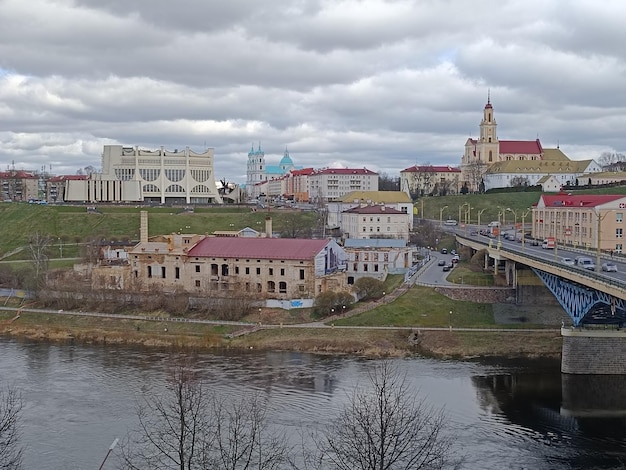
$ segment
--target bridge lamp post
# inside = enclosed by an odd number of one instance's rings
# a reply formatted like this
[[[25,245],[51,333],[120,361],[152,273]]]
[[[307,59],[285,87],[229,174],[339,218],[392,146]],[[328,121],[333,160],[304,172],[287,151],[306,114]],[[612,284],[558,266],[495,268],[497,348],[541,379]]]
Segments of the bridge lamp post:
[[[459,210],[458,221],[460,224],[462,221],[461,214],[462,210],[465,206],[469,206],[469,204],[470,203],[466,202],[459,206]]]
[[[527,209],[526,211],[522,212],[521,216],[522,226],[521,230],[522,236],[521,242],[522,244],[522,251],[525,251],[525,219],[527,215],[531,212],[531,209]]]
[[[510,208],[506,208],[506,211],[511,212],[514,214],[514,225],[516,229],[517,221],[517,212],[514,210]]]
[[[487,209],[485,208],[478,211],[478,229],[480,230],[481,221],[481,217],[482,213]]]
[[[447,204],[446,206],[442,207],[440,210],[440,226],[443,226],[443,222],[442,215],[444,210],[448,208]]]

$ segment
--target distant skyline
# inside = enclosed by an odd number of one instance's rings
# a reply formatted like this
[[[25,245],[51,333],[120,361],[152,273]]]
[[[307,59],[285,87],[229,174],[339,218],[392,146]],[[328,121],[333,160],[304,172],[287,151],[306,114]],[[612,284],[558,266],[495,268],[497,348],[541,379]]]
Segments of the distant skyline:
[[[626,27],[626,2],[615,0],[499,0],[282,0],[253,1],[153,0],[0,0],[0,171],[12,167],[28,171],[44,169],[55,174],[71,174],[89,165],[99,168],[103,145],[114,144],[152,149],[215,148],[215,177],[245,184],[247,155],[252,145],[263,148],[268,164],[277,164],[287,147],[295,165],[302,167],[363,167],[392,176],[413,165],[459,165],[467,137],[476,137],[489,89],[499,136],[502,140],[541,140],[543,147],[560,147],[571,159],[596,159],[604,152],[626,153]]]

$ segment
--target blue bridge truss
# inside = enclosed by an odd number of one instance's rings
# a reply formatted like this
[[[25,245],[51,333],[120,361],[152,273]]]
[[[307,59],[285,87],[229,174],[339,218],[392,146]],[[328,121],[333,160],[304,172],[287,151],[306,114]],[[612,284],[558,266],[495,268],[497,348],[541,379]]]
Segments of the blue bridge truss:
[[[532,267],[533,270],[555,297],[573,321],[575,327],[584,324],[603,324],[612,323],[620,326],[626,322],[626,302],[622,299],[617,298],[606,293],[584,286]]]

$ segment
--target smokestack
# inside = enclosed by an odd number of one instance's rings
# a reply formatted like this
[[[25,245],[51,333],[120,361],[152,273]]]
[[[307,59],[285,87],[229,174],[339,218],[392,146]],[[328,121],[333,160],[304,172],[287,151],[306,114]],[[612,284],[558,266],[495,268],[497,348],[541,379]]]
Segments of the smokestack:
[[[140,211],[140,242],[144,243],[148,242],[148,212],[146,211]]]
[[[272,221],[271,217],[267,216],[265,220],[265,234],[266,238],[271,238],[272,236]]]

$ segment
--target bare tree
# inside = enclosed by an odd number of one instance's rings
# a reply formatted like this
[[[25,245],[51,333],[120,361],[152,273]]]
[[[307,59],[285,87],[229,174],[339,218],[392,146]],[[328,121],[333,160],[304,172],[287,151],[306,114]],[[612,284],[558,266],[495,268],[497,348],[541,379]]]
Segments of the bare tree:
[[[22,468],[22,450],[19,445],[20,433],[20,415],[23,405],[20,392],[14,387],[8,386],[4,390],[0,390],[0,469],[15,470]]]
[[[202,470],[274,470],[285,467],[289,460],[285,436],[269,431],[266,416],[267,404],[256,396],[233,401],[208,392],[202,381],[192,369],[192,364],[187,360],[182,360],[176,367],[165,394],[149,396],[138,408],[138,427],[127,436],[121,447],[120,461],[123,469]]]
[[[29,237],[29,250],[35,271],[35,278],[38,283],[40,280],[40,276],[48,269],[49,255],[49,247],[51,243],[51,238],[36,232]]]
[[[466,164],[464,168],[465,172],[471,191],[481,191],[483,176],[488,167],[488,165],[479,159],[475,159],[470,162]]]
[[[370,389],[355,389],[348,404],[338,417],[316,441],[318,450],[315,456],[307,459],[308,466],[328,469],[347,470],[445,469],[458,467],[460,461],[454,457],[452,435],[446,431],[444,411],[432,409],[423,399],[416,398],[414,391],[410,389],[405,377],[389,362],[384,362],[369,373]]]

